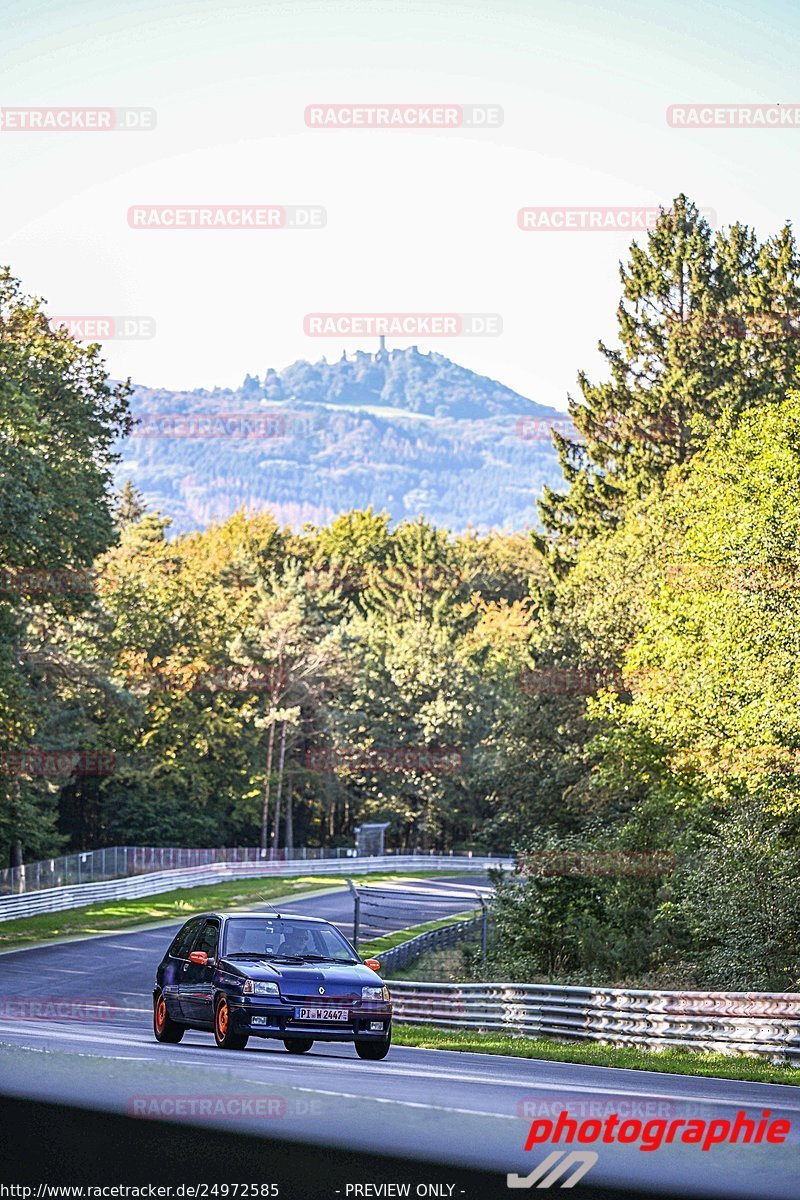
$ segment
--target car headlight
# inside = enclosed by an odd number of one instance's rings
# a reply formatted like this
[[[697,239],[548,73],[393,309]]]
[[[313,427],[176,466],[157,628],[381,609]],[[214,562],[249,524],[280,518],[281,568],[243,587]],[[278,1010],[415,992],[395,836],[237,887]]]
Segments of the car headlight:
[[[380,1000],[389,1001],[389,990],[387,986],[377,987],[366,986],[362,988],[362,1000]]]
[[[279,996],[279,989],[277,984],[272,982],[254,981],[249,979],[245,981],[243,989],[244,994]]]

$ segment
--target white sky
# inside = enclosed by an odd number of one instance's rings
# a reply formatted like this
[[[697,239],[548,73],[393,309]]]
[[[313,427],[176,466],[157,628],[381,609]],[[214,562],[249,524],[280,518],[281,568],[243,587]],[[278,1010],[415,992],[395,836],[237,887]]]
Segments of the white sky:
[[[666,126],[665,107],[677,102],[800,102],[796,68],[800,12],[789,3],[735,4],[544,3],[540,0],[445,3],[440,0],[242,0],[229,4],[207,0],[7,0],[3,8],[0,105],[124,105],[156,108],[158,129],[143,134],[0,133],[0,258],[58,314],[146,315],[155,319],[156,338],[106,344],[111,372],[154,387],[226,386],[295,360],[375,347],[374,341],[307,338],[303,331],[304,314],[317,311],[500,312],[505,332],[496,338],[410,339],[513,387],[537,401],[562,409],[579,368],[598,374],[597,340],[613,338],[619,262],[630,238],[618,233],[523,234],[516,228],[516,210],[527,205],[658,205],[683,190],[725,224],[743,218],[765,235],[796,214],[800,129],[685,132]],[[320,131],[305,128],[304,109],[310,102],[491,102],[506,111],[502,128],[486,131]],[[328,227],[316,232],[137,231],[127,228],[127,207],[136,204],[322,204],[328,211]]]

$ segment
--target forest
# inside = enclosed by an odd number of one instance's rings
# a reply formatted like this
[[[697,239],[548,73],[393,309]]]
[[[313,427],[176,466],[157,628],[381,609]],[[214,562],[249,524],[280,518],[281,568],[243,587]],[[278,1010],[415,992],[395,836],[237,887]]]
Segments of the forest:
[[[388,821],[387,844],[396,849],[518,853],[521,872],[498,887],[492,969],[519,978],[731,988],[797,988],[800,975],[800,709],[800,390],[800,261],[789,225],[763,240],[741,223],[714,233],[691,201],[680,195],[622,263],[614,345],[599,344],[608,369],[599,383],[582,372],[568,407],[575,434],[553,432],[564,483],[543,491],[533,533],[452,533],[425,518],[397,520],[373,508],[341,512],[328,523],[291,530],[267,511],[244,509],[200,531],[171,536],[169,515],[148,507],[132,483],[114,493],[115,446],[130,430],[129,387],[108,380],[99,346],[84,347],[49,326],[43,309],[6,270],[0,277],[0,847],[6,862],[111,844],[312,846],[352,844],[357,823]]]
[[[149,505],[171,515],[171,533],[192,532],[228,518],[240,509],[268,509],[279,523],[300,530],[304,524],[327,525],[341,512],[371,507],[389,512],[395,522],[425,514],[430,522],[456,532],[524,529],[535,522],[535,500],[546,484],[557,485],[561,476],[549,428],[569,425],[563,414],[535,402],[432,351],[427,354],[412,346],[372,353],[359,350],[349,359],[295,362],[280,373],[270,367],[261,378],[247,374],[239,387],[184,391],[134,386],[129,399],[134,428],[117,446],[120,456],[114,476],[121,487],[129,479],[142,491]]]

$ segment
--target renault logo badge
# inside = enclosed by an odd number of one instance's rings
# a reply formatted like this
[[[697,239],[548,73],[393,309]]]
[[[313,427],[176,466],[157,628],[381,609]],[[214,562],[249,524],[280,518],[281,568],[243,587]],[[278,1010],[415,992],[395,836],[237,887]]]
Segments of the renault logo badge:
[[[324,987],[320,986],[318,990],[320,995],[324,995],[325,991]]]

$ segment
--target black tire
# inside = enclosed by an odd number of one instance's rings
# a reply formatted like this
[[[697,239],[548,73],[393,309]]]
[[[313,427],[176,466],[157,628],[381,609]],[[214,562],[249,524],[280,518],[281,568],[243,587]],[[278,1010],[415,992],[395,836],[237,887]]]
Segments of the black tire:
[[[186,1031],[186,1027],[175,1022],[169,1017],[164,996],[159,992],[154,1001],[153,1026],[155,1039],[161,1043],[176,1044],[181,1041]]]
[[[379,1041],[355,1040],[355,1046],[356,1052],[361,1059],[372,1061],[379,1061],[384,1059],[388,1054],[391,1044],[391,1035],[385,1039],[387,1040]]]
[[[248,1043],[249,1035],[234,1034],[226,998],[224,996],[219,998],[215,1009],[214,1034],[216,1043],[219,1048],[237,1050],[243,1050]]]
[[[289,1053],[296,1054],[302,1054],[308,1052],[313,1046],[313,1039],[299,1038],[288,1038],[284,1040],[284,1046]]]

